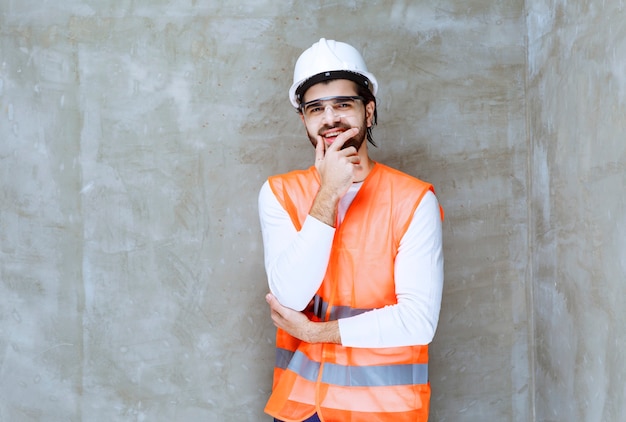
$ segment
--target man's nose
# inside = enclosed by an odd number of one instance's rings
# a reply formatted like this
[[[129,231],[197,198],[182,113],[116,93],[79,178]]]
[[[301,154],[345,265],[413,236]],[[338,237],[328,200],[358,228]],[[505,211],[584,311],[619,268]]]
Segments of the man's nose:
[[[323,119],[328,122],[335,122],[341,119],[342,117],[333,107],[332,105],[328,104],[325,107],[323,115]]]

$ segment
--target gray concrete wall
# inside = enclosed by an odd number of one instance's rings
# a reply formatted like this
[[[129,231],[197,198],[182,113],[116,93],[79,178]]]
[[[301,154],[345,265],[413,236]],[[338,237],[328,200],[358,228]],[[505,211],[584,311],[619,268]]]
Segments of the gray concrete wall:
[[[529,38],[528,95],[529,124],[532,143],[530,157],[532,176],[531,202],[533,315],[535,323],[536,421],[622,421],[626,412],[626,314],[623,303],[626,296],[626,46],[626,12],[622,1],[595,2],[590,0],[564,1],[527,1]]]
[[[274,333],[262,296],[266,290],[256,206],[257,190],[268,175],[310,165],[313,153],[286,96],[296,55],[322,36],[348,41],[359,48],[381,84],[376,159],[434,183],[447,214],[444,226],[446,282],[439,330],[431,352],[432,421],[509,421],[542,420],[609,420],[623,409],[624,314],[618,305],[624,289],[624,141],[624,26],[618,5],[604,9],[538,1],[376,1],[317,2],[239,1],[65,1],[60,3],[0,0],[0,421],[129,421],[266,420],[261,411],[270,390]],[[600,402],[606,418],[592,419]],[[535,411],[533,377],[538,385]]]

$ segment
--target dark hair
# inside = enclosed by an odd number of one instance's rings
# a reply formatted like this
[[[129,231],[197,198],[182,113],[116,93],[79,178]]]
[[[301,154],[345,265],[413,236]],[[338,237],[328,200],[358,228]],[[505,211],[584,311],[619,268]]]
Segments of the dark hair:
[[[375,95],[372,93],[368,87],[356,83],[357,87],[357,95],[361,96],[365,98],[364,103],[364,106],[373,101],[375,106],[372,118],[372,125],[369,127],[367,127],[367,139],[374,147],[378,147],[377,146],[373,139],[372,131],[373,127],[377,124],[377,103]]]

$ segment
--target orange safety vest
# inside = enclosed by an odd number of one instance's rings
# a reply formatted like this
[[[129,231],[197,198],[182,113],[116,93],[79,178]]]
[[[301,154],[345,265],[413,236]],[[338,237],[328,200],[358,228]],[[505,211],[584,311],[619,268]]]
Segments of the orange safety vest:
[[[428,345],[386,348],[353,348],[335,344],[302,342],[278,328],[276,360],[272,393],[265,408],[265,412],[283,421],[301,421],[317,413],[321,420],[329,422],[428,421],[430,389],[428,378]],[[364,182],[346,213],[343,222],[336,230],[326,275],[310,307],[305,311],[311,320],[328,321],[343,318],[397,303],[394,280],[394,262],[401,239],[408,227],[415,211],[425,193],[434,189],[431,185],[381,164],[376,164]],[[288,213],[295,227],[299,232],[321,183],[315,167],[269,178],[269,182],[275,196]]]

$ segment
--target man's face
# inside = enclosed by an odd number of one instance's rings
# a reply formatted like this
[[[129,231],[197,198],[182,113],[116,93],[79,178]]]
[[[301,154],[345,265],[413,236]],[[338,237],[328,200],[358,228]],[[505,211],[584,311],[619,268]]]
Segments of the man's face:
[[[343,147],[354,146],[358,151],[366,139],[367,129],[371,124],[374,107],[374,103],[364,104],[363,100],[351,98],[357,96],[357,90],[354,82],[338,78],[327,83],[319,83],[309,88],[304,95],[303,104],[313,104],[313,112],[307,112],[307,109],[303,110],[302,119],[305,125],[309,139],[314,147],[321,141],[325,142],[326,148],[331,145],[340,133],[354,127],[359,129],[357,135],[345,142]]]

